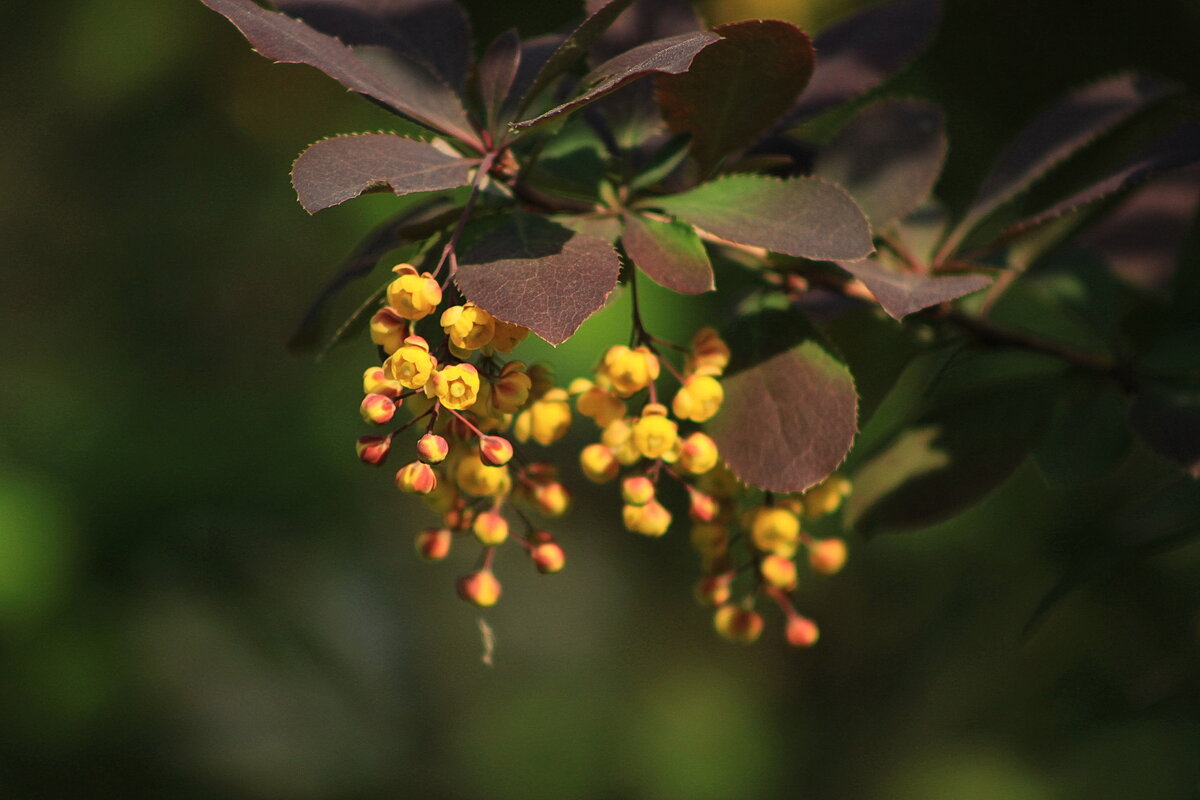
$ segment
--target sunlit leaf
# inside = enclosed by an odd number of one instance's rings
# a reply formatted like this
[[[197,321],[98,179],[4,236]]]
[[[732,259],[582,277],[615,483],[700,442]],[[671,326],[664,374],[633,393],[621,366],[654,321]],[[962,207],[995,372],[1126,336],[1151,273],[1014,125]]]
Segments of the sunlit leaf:
[[[914,211],[928,196],[941,170],[947,151],[943,114],[937,106],[927,102],[909,99],[889,99],[870,105],[856,115],[820,153],[814,168],[814,174],[832,181],[846,189],[864,211],[876,231]]]
[[[690,225],[677,222],[661,222],[628,212],[624,217],[624,227],[621,239],[623,247],[633,263],[654,281],[667,288],[686,294],[697,294],[715,289],[712,265],[703,244]]]
[[[809,80],[813,69],[813,48],[808,36],[794,25],[778,20],[748,20],[719,26],[713,30],[724,38],[697,54],[686,74],[661,76],[657,83],[657,98],[668,126],[675,133],[692,135],[691,153],[706,174],[726,155],[747,145],[779,119],[792,105]]]
[[[899,272],[888,268],[876,260],[868,258],[856,261],[838,261],[838,266],[860,280],[874,295],[883,309],[896,320],[922,309],[955,299],[987,287],[993,282],[992,278],[984,275],[949,275],[937,276]]]
[[[299,156],[293,166],[292,181],[302,206],[311,213],[333,206],[369,191],[386,190],[398,195],[454,188],[468,183],[470,170],[479,162],[448,155],[425,143],[390,134],[365,134],[332,137],[313,144]]]
[[[659,208],[716,235],[741,244],[760,246],[776,252],[813,259],[852,260],[863,258],[872,251],[870,227],[863,213],[844,190],[828,182],[812,178],[781,180],[761,176],[735,175],[717,179],[687,192],[645,201],[645,205]]]
[[[458,259],[456,282],[466,297],[502,320],[528,327],[552,345],[560,344],[570,337],[584,320],[602,307],[615,286],[619,275],[620,261],[613,247],[603,240],[578,233],[539,216],[521,213],[514,213],[483,220],[472,228],[470,239]]]

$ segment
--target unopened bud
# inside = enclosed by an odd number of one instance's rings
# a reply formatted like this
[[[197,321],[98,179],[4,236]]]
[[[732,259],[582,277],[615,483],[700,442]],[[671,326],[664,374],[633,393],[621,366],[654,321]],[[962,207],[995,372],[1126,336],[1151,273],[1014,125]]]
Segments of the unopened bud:
[[[544,574],[556,573],[562,570],[565,563],[565,554],[561,547],[555,542],[547,542],[535,546],[530,552],[530,556],[537,570]]]
[[[445,558],[450,550],[452,539],[452,531],[447,528],[430,528],[420,532],[417,536],[415,542],[416,551],[424,559],[430,561],[439,561]]]
[[[430,494],[437,486],[437,478],[435,473],[429,465],[419,461],[414,461],[401,468],[396,474],[395,480],[397,487],[407,492],[418,494]]]
[[[449,452],[449,446],[445,438],[437,434],[427,433],[418,439],[416,449],[420,460],[428,464],[436,464],[442,462],[447,456]]]
[[[612,450],[599,442],[583,448],[580,454],[580,464],[585,476],[590,480],[596,483],[604,483],[615,478],[619,472],[619,465]]]
[[[625,502],[634,505],[644,505],[655,499],[655,487],[653,482],[645,476],[632,476],[622,481],[622,496]]]
[[[701,522],[711,522],[716,516],[719,509],[719,503],[711,496],[689,487],[689,514],[693,520]]]
[[[553,517],[561,516],[568,510],[570,503],[570,495],[564,485],[556,481],[536,486],[533,492],[533,499],[539,511],[546,516]]]
[[[794,614],[789,616],[786,626],[786,638],[789,645],[796,647],[808,647],[813,645],[819,640],[819,629],[815,622],[798,614]]]
[[[360,414],[365,421],[378,425],[385,424],[391,420],[395,413],[396,407],[392,399],[382,394],[372,393],[365,396],[360,406]]]
[[[502,544],[509,536],[509,527],[507,521],[501,514],[495,511],[488,511],[478,515],[475,519],[472,528],[477,539],[485,546],[496,546]]]
[[[374,466],[379,466],[383,464],[388,454],[390,447],[391,438],[371,435],[366,435],[358,438],[356,445],[356,453],[361,462]]]
[[[760,564],[760,573],[762,577],[769,585],[786,592],[794,590],[798,583],[796,564],[790,559],[778,554],[769,554],[763,558]]]
[[[508,440],[500,436],[486,435],[480,438],[480,457],[485,464],[496,467],[505,465],[511,460],[514,454],[513,446]]]
[[[492,572],[485,569],[462,576],[457,583],[457,591],[461,598],[481,608],[491,607],[499,600],[501,593],[501,585]]]
[[[694,588],[695,599],[702,605],[713,608],[727,604],[731,595],[731,583],[734,576],[730,573],[703,576]]]
[[[846,562],[848,556],[846,544],[842,539],[833,538],[818,540],[814,540],[807,545],[809,562],[813,570],[823,575],[831,575],[840,571]]]
[[[714,626],[719,634],[728,641],[744,644],[752,643],[758,639],[763,629],[763,619],[757,612],[734,605],[723,605],[716,610],[714,617]]]

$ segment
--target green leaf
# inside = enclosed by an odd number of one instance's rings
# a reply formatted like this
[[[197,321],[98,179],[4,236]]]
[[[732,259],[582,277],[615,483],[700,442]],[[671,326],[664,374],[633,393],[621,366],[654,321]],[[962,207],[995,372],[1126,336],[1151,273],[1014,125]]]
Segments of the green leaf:
[[[1117,466],[1128,451],[1131,436],[1128,419],[1128,401],[1110,380],[1088,375],[1062,383],[1044,436],[1033,452],[1034,463],[1050,484],[1072,486],[1101,477]]]
[[[1158,382],[1143,387],[1137,395],[1130,413],[1133,426],[1140,437],[1155,450],[1178,465],[1194,478],[1200,478],[1200,386],[1176,386]]]
[[[749,145],[789,109],[808,82],[813,70],[813,48],[808,36],[792,24],[777,20],[748,20],[719,26],[713,30],[724,38],[699,52],[686,73],[658,78],[656,96],[668,126],[674,133],[692,135],[691,151],[703,174],[709,173],[725,155]]]
[[[535,214],[511,213],[481,220],[470,228],[458,264],[455,280],[465,296],[499,319],[527,327],[554,346],[566,341],[590,315],[602,307],[615,286],[619,275],[620,261],[614,248],[603,240],[575,232]]]
[[[371,191],[390,191],[399,196],[412,193],[450,189],[468,184],[471,169],[479,162],[448,155],[425,143],[389,133],[336,136],[322,140],[308,147],[293,163],[292,182],[301,205],[311,214]]]
[[[861,207],[875,230],[880,230],[916,209],[929,194],[941,170],[947,151],[943,114],[937,106],[923,101],[908,99],[888,99],[868,106],[856,115],[819,154],[812,174],[834,182],[845,188]]]
[[[798,312],[769,310],[742,319],[727,338],[734,350],[732,368],[723,380],[725,400],[720,412],[707,426],[728,466],[740,480],[767,491],[800,492],[824,480],[842,462],[857,432],[857,399],[853,379],[848,370],[815,340]]]
[[[658,208],[716,235],[741,244],[760,246],[784,254],[822,260],[858,260],[872,252],[871,231],[865,216],[845,191],[837,186],[815,178],[778,179],[748,175],[733,175],[706,183],[688,192],[644,201],[641,205]]]
[[[666,288],[685,294],[698,294],[715,289],[712,265],[703,244],[690,225],[678,222],[660,222],[632,213],[626,213],[621,241],[626,252],[635,265],[653,280]]]

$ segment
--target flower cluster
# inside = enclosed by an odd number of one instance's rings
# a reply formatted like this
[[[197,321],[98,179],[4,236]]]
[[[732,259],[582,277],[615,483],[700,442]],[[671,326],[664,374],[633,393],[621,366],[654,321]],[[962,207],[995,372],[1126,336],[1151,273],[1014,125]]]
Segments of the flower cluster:
[[[623,524],[629,531],[650,537],[662,537],[673,524],[672,514],[659,498],[659,485],[664,475],[685,489],[693,547],[699,552],[703,575],[694,591],[701,604],[714,608],[716,631],[731,641],[750,643],[760,636],[764,623],[754,604],[763,593],[779,606],[786,618],[786,641],[795,646],[809,646],[817,641],[817,625],[796,612],[788,596],[800,584],[796,557],[803,546],[812,570],[826,575],[839,571],[846,558],[846,546],[840,538],[816,539],[801,531],[800,519],[806,507],[811,519],[836,510],[850,487],[847,481],[838,477],[810,490],[804,498],[771,498],[738,512],[754,494],[742,485],[720,461],[717,445],[699,426],[717,415],[725,396],[720,379],[730,360],[730,348],[711,327],[698,330],[689,348],[679,348],[643,333],[638,347],[612,346],[603,356],[592,379],[576,379],[569,388],[579,413],[592,419],[601,430],[600,441],[582,448],[579,464],[586,477],[597,484],[620,480]],[[656,382],[665,367],[679,383],[669,407],[659,402]],[[654,345],[661,344],[687,353],[680,370],[660,356]],[[732,601],[735,582],[741,573],[750,573],[749,589],[736,603]]]
[[[497,319],[471,302],[446,306],[437,319],[440,329],[426,332],[437,344],[416,332],[418,325],[443,305],[443,288],[433,275],[403,263],[393,269],[397,276],[387,288],[387,303],[370,318],[370,336],[385,358],[363,373],[362,419],[376,426],[388,425],[403,407],[410,419],[389,433],[359,437],[356,448],[359,459],[368,465],[381,466],[390,455],[396,435],[422,422],[425,431],[416,441],[412,459],[395,472],[395,484],[402,490],[423,497],[427,505],[441,516],[441,526],[421,531],[416,538],[417,553],[432,562],[446,558],[456,536],[474,538],[483,547],[478,568],[458,581],[458,593],[466,600],[482,608],[496,604],[502,587],[491,570],[495,548],[512,539],[524,547],[537,571],[551,573],[561,571],[566,557],[550,533],[536,529],[520,509],[513,509],[529,529],[524,536],[511,531],[505,512],[516,501],[550,518],[566,513],[571,498],[550,464],[516,464],[513,443],[501,434],[512,430],[516,439],[549,444],[565,435],[571,419],[565,391],[553,388],[553,376],[547,368],[499,358],[511,352],[529,333],[526,328]]]

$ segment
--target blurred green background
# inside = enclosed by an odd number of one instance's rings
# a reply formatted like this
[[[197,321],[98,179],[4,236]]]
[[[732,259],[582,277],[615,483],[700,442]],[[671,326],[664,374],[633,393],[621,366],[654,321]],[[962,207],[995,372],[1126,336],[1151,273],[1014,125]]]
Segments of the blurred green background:
[[[806,583],[800,606],[823,625],[823,640],[810,652],[787,650],[774,617],[753,649],[722,644],[689,596],[695,568],[682,529],[657,542],[624,533],[612,492],[579,492],[574,514],[556,527],[569,558],[564,574],[540,578],[512,551],[498,558],[506,597],[487,617],[498,637],[495,667],[481,667],[477,612],[454,598],[453,581],[474,559],[464,551],[433,567],[416,560],[410,539],[434,518],[353,460],[361,370],[374,354],[364,340],[315,363],[287,355],[282,344],[323,276],[395,200],[377,194],[309,218],[294,200],[287,169],[302,147],[330,133],[387,128],[391,119],[310,68],[269,65],[225,21],[192,0],[74,0],[66,3],[6,4],[1,13],[0,156],[0,364],[0,796],[7,798],[572,798],[1180,798],[1200,796],[1200,551],[1197,545],[1096,573],[1026,637],[1023,628],[1043,594],[1093,547],[1105,516],[1164,477],[1163,464],[1139,451],[1116,476],[1072,492],[1050,491],[1029,466],[965,518],[917,534],[857,542],[844,575]],[[1150,68],[1200,87],[1200,9],[1193,0],[1124,3],[951,0],[938,43],[898,81],[902,91],[939,100],[948,112],[951,155],[939,193],[953,204],[971,193],[991,157],[1025,119],[1066,88],[1127,65]],[[815,31],[857,1],[712,0],[701,4],[710,21],[781,15]],[[580,3],[474,3],[479,41],[515,24],[531,35],[575,18]],[[564,380],[582,373],[626,319],[622,300],[551,357]],[[654,296],[654,330],[682,337],[698,324],[700,304]],[[581,423],[559,456],[564,460],[592,433]]]

